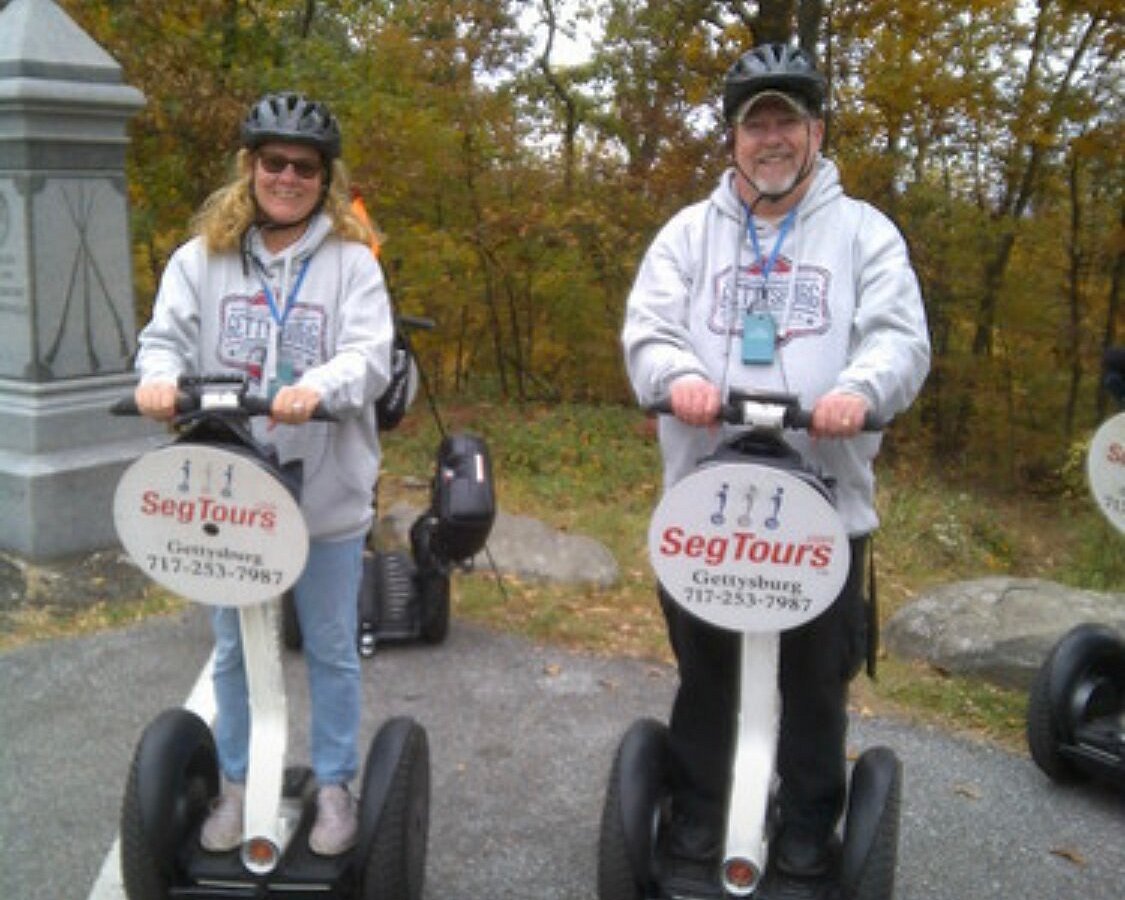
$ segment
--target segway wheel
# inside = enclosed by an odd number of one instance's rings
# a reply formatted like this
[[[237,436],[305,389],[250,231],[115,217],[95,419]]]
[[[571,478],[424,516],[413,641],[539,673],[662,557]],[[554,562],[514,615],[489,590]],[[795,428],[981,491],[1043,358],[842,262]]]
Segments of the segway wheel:
[[[667,791],[668,738],[666,725],[651,719],[641,719],[632,725],[620,743],[610,772],[603,809],[599,837],[597,880],[599,900],[646,900],[654,878],[654,856],[659,809]]]
[[[451,613],[450,580],[450,565],[439,558],[432,547],[432,520],[424,514],[416,520],[410,531],[411,552],[415,566],[414,579],[419,605],[420,637],[428,643],[435,644],[443,642],[448,635]]]
[[[417,575],[421,615],[420,630],[421,637],[428,643],[435,644],[443,642],[448,635],[451,615],[450,578],[448,571],[440,568],[428,571],[419,571]]]
[[[876,747],[864,752],[856,762],[852,774],[841,860],[841,883],[848,900],[892,900],[897,862],[902,783],[902,767],[896,755],[887,747]]]
[[[1051,779],[1061,783],[1083,780],[1085,773],[1066,756],[1063,749],[1074,741],[1079,728],[1088,721],[1120,712],[1125,704],[1125,642],[1109,627],[1093,624],[1081,624],[1068,631],[1054,647],[1037,673],[1029,694],[1026,729],[1029,750],[1035,764]]]
[[[422,900],[429,821],[430,787],[430,762],[427,736],[423,728],[410,718],[398,717],[384,724],[373,741],[366,760],[361,798],[357,863],[360,873],[359,897],[363,900]]]
[[[204,720],[184,709],[170,709],[162,713],[145,729],[134,753],[121,812],[121,867],[126,896],[132,900],[160,900],[169,896],[177,876],[177,857],[180,849],[198,827],[219,787],[218,761],[213,737]]]

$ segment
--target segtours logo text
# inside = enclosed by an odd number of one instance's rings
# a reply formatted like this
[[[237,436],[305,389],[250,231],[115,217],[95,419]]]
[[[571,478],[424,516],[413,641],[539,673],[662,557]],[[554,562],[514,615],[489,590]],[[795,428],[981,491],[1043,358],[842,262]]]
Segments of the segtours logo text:
[[[237,526],[272,533],[277,525],[277,510],[272,503],[260,501],[252,505],[239,504],[235,498],[235,467],[229,464],[217,471],[209,464],[193,468],[191,460],[185,459],[180,468],[177,484],[170,492],[164,493],[156,489],[144,490],[140,498],[140,513],[145,516],[171,520],[181,524],[201,523],[207,525]]]
[[[832,542],[818,540],[814,538],[799,542],[770,540],[759,536],[753,532],[736,531],[726,535],[693,534],[678,526],[670,526],[662,532],[659,551],[664,557],[698,560],[707,566],[716,567],[732,563],[769,564],[780,566],[807,567],[813,569],[823,569],[830,565],[834,549]]]
[[[164,496],[154,489],[143,492],[140,511],[143,515],[172,519],[181,524],[190,524],[194,522],[239,526],[259,529],[271,533],[277,524],[277,512],[272,506],[264,504],[254,507],[245,507],[234,504],[221,502],[206,496],[193,499],[182,499]]]

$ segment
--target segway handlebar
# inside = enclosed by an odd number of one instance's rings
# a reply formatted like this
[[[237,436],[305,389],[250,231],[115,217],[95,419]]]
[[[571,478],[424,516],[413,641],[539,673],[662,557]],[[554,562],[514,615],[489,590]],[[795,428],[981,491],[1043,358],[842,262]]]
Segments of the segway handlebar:
[[[757,392],[732,392],[730,398],[720,406],[717,420],[726,424],[749,427],[766,431],[779,431],[783,429],[806,430],[811,427],[813,412],[801,407],[797,396],[789,394]],[[663,415],[673,415],[670,399],[666,398],[646,407],[646,411]],[[882,430],[885,426],[868,410],[861,431],[873,432]]]
[[[236,376],[181,376],[178,382],[178,391],[175,406],[176,416],[192,416],[209,413],[254,417],[270,415],[271,400],[267,398],[246,394],[246,380]],[[133,395],[117,399],[110,407],[111,415],[134,416],[141,415]],[[318,404],[309,418],[320,421],[337,421],[337,417]]]

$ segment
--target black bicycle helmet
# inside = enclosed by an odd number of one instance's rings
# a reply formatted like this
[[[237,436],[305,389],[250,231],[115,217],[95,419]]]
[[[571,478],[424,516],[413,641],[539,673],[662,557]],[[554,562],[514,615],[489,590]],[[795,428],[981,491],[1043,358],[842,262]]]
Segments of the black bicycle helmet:
[[[266,94],[252,106],[241,127],[241,140],[243,146],[252,150],[270,141],[284,141],[311,145],[318,150],[327,164],[340,156],[341,136],[337,121],[325,105],[294,92]]]
[[[748,99],[764,91],[772,90],[795,96],[814,115],[819,116],[823,108],[826,91],[826,80],[816,67],[810,56],[800,49],[779,43],[767,43],[753,48],[742,55],[729,70],[724,81],[723,98],[723,116],[728,123],[732,122],[737,112]]]

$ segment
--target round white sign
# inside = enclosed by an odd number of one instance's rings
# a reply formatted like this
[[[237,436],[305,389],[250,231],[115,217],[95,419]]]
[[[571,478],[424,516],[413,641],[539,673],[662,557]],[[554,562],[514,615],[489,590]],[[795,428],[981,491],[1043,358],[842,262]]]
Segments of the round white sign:
[[[777,468],[751,463],[721,463],[696,470],[667,491],[653,515],[648,536],[650,559],[661,584],[681,607],[715,626],[740,632],[772,632],[792,629],[820,615],[836,599],[846,580],[850,564],[850,548],[846,532],[834,507],[819,491],[797,476]]]
[[[249,606],[280,595],[298,579],[304,568],[308,552],[308,533],[299,506],[284,485],[252,457],[204,444],[174,444],[144,455],[123,473],[114,497],[114,521],[119,538],[132,560],[156,582],[192,601],[219,606]]]
[[[1087,459],[1087,473],[1092,492],[1099,507],[1114,527],[1125,534],[1125,411],[1103,422],[1093,437]]]

